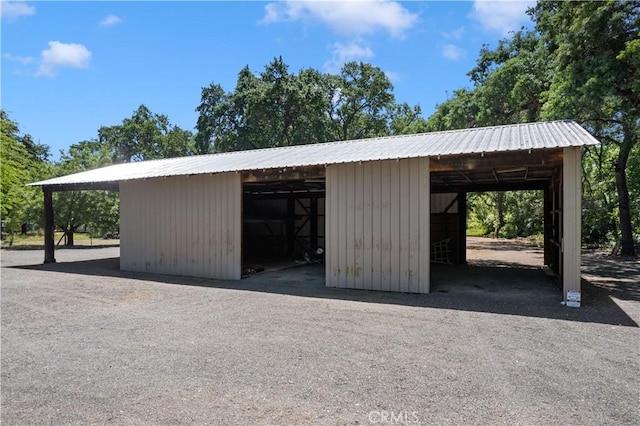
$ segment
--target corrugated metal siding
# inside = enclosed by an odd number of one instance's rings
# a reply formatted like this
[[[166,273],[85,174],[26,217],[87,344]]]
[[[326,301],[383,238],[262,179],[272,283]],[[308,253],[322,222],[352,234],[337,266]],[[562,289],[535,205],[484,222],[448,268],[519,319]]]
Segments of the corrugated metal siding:
[[[329,166],[327,170],[326,193],[327,233],[326,286],[333,287],[418,293],[429,293],[429,237],[430,229],[429,164],[427,159],[407,159],[409,160],[371,162],[362,164],[354,163]]]
[[[121,242],[121,269],[135,271],[225,279],[241,279],[241,182],[240,175],[233,173],[209,175],[152,179],[126,182],[120,186]]]
[[[204,174],[239,171],[323,165],[395,159],[420,158],[432,156],[443,156],[474,153],[569,147],[591,145],[599,143],[584,129],[573,121],[557,121],[470,129],[358,140],[236,152],[149,161],[116,165],[39,182],[33,185],[56,185],[123,181],[137,179],[181,175]]]
[[[565,148],[563,153],[562,194],[562,267],[561,273],[565,300],[568,290],[581,290],[581,273],[580,269],[581,261],[581,223],[582,217],[581,200],[582,196],[581,181],[581,150],[577,148]]]

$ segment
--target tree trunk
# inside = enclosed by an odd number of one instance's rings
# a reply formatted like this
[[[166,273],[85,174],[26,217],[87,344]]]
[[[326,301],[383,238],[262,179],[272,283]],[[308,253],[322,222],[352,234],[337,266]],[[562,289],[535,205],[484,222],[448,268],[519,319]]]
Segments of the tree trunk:
[[[493,237],[497,239],[499,235],[500,230],[505,226],[504,211],[504,204],[505,192],[496,192],[496,207],[497,211],[498,221],[494,229]]]
[[[635,256],[635,251],[631,219],[630,203],[626,175],[626,169],[629,156],[632,149],[635,143],[635,134],[627,127],[624,132],[624,136],[617,159],[615,163],[615,176],[618,201],[621,236],[621,255]]]
[[[73,229],[69,229],[71,230],[65,231],[65,234],[66,238],[65,245],[69,247],[74,246],[74,233]]]

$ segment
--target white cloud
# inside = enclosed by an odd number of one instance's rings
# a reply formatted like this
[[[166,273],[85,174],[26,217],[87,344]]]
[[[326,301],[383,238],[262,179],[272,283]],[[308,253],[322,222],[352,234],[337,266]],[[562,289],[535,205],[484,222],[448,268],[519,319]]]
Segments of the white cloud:
[[[475,0],[470,16],[481,24],[484,28],[501,34],[505,36],[511,31],[516,31],[525,23],[530,19],[526,13],[527,9],[535,5],[536,0],[523,0],[491,1]]]
[[[456,40],[461,40],[465,32],[465,28],[466,27],[462,26],[458,28],[449,32],[443,32],[442,34],[444,38]]]
[[[115,15],[111,14],[108,14],[99,24],[100,26],[109,27],[107,26],[112,26],[117,24],[122,23],[122,19]]]
[[[24,65],[34,62],[34,58],[29,56],[25,57],[21,56],[17,56],[10,53],[2,53],[2,58],[10,61],[17,62],[18,62]]]
[[[17,18],[21,16],[26,16],[35,14],[35,7],[30,5],[23,1],[6,1],[2,0],[4,1],[0,1],[0,12],[2,17],[13,18]]]
[[[401,79],[401,75],[399,72],[391,71],[384,71],[384,72],[387,77],[392,83],[399,82]]]
[[[275,3],[268,3],[265,7],[265,14],[264,18],[259,23],[268,24],[281,22],[283,20],[284,20],[281,16],[281,11],[282,7]]]
[[[301,21],[306,22],[321,22],[329,26],[335,31],[343,34],[360,35],[374,33],[379,30],[386,31],[394,37],[402,37],[406,31],[413,27],[417,22],[418,16],[401,6],[398,2],[386,0],[332,1],[315,1],[311,0],[295,1],[287,0],[283,2],[270,3],[265,6],[265,17],[259,22],[266,24]]]
[[[338,73],[344,64],[351,61],[361,60],[370,58],[374,56],[374,53],[370,47],[360,45],[356,42],[351,42],[347,44],[343,44],[338,42],[332,44],[330,48],[332,55],[331,59],[330,59],[324,63],[324,68],[327,72],[334,73]]]
[[[57,41],[50,41],[48,49],[41,51],[42,59],[38,70],[35,76],[54,76],[57,69],[66,67],[71,68],[87,68],[92,54],[83,44],[69,43],[64,43]]]
[[[452,60],[456,60],[460,59],[464,56],[465,52],[464,50],[452,44],[447,44],[443,47],[442,52],[442,56],[446,59]]]

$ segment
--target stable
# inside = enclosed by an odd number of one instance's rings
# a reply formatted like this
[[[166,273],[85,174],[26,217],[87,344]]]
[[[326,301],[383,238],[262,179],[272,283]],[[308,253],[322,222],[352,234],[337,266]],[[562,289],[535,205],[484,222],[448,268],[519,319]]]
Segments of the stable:
[[[430,293],[430,261],[465,262],[466,196],[467,192],[541,189],[544,193],[544,262],[562,281],[564,297],[580,288],[581,182],[581,147],[599,143],[584,129],[573,121],[555,121],[284,147],[119,164],[34,183],[43,188],[45,208],[45,263],[54,262],[52,192],[74,190],[115,190],[120,192],[120,266],[122,270],[236,280],[242,277],[243,267],[262,256],[290,258],[324,250],[327,286],[334,287],[418,293]]]

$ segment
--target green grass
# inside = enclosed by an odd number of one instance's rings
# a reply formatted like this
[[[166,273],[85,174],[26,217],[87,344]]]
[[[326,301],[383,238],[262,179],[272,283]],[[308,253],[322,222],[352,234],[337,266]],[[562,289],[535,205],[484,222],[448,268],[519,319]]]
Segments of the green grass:
[[[466,235],[468,236],[475,237],[481,237],[487,235],[487,233],[485,229],[481,227],[468,226],[466,231]]]
[[[14,234],[13,236],[9,235],[4,238],[1,245],[2,248],[39,248],[44,247],[44,235],[41,233],[26,234],[28,235]],[[90,234],[84,233],[74,233],[74,245],[79,246],[92,246],[119,245],[119,240],[113,239],[106,240],[101,238],[91,238]],[[54,243],[58,243],[63,234],[62,232],[54,232]],[[64,245],[64,239],[60,242],[60,246]]]

